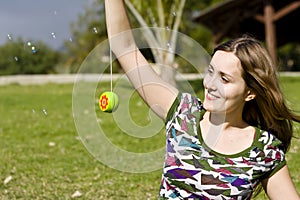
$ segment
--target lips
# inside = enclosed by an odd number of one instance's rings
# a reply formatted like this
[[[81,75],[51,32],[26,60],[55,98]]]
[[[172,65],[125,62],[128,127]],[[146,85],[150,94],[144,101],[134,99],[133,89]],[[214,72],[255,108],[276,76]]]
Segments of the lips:
[[[215,100],[219,98],[219,97],[210,93],[207,93],[206,95],[206,99],[209,100]]]

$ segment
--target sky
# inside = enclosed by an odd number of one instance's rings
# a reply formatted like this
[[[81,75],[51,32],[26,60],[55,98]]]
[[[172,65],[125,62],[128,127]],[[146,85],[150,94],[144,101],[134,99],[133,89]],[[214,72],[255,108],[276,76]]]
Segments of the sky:
[[[39,40],[44,42],[53,48],[58,49],[62,47],[65,40],[72,41],[72,37],[70,31],[70,23],[75,21],[76,22],[80,13],[83,14],[86,6],[94,0],[0,0],[0,45],[15,40],[20,37],[25,41],[29,41],[33,42]]]

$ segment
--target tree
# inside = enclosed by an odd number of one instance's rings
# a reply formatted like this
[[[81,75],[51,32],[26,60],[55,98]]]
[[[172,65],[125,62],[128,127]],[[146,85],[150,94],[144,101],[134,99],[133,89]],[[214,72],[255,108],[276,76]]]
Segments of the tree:
[[[15,41],[9,41],[0,47],[0,75],[27,74],[40,74],[55,73],[55,68],[58,63],[60,59],[60,54],[52,49],[41,41],[34,42],[30,41],[25,42],[20,38]]]
[[[151,49],[155,62],[162,65],[160,74],[162,79],[176,86],[175,75],[176,66],[175,54],[177,46],[177,38],[178,30],[186,34],[190,34],[192,38],[197,39],[200,41],[204,48],[211,49],[212,37],[208,29],[198,25],[193,24],[191,17],[191,13],[193,13],[221,1],[222,0],[206,0],[202,1],[190,0],[187,3],[186,0],[156,0],[154,4],[153,1],[125,0],[127,6],[136,20],[143,29],[145,33],[148,44],[156,44],[153,46],[160,46],[163,48],[167,47],[170,51],[162,51],[155,49]],[[154,33],[150,31],[149,27],[159,27],[164,29],[161,31]],[[189,51],[193,51],[191,48]]]
[[[72,37],[71,41],[65,41],[65,46],[68,54],[68,58],[66,64],[70,68],[69,71],[72,72],[77,72],[80,65],[94,47],[102,41],[107,39],[105,19],[104,10],[104,0],[100,0],[98,1],[94,1],[91,6],[85,7],[85,14],[80,14],[76,22],[71,23],[70,27],[71,29]]]
[[[141,1],[133,0],[132,3],[128,0],[125,0],[127,6],[145,32],[148,44],[156,44],[155,46],[159,47],[160,46],[164,48],[167,46],[171,51],[163,51],[153,48],[151,49],[155,62],[163,66],[160,74],[163,79],[173,85],[176,85],[175,76],[175,70],[174,65],[175,55],[173,52],[176,48],[177,35],[182,16],[183,11],[186,0],[182,0],[168,1],[157,0],[156,3],[155,9],[151,9],[150,1]],[[155,33],[151,32],[150,27],[156,27],[160,27],[165,28],[164,31],[159,31]],[[147,17],[137,10],[139,8],[141,11],[143,7],[147,7]],[[167,7],[171,14],[166,14],[168,13],[164,11]],[[157,10],[155,14],[153,10]],[[170,28],[173,31],[169,31]]]
[[[191,22],[191,13],[205,8],[209,5],[222,0],[206,0],[202,1],[194,0],[161,0],[151,1],[129,0],[125,0],[131,15],[130,15],[133,27],[143,27],[146,31],[148,42],[163,46],[167,46],[167,48],[175,50],[176,44],[176,35],[178,31],[191,35],[192,38],[199,39],[205,48],[209,46],[212,43],[211,36],[208,30]],[[80,65],[94,47],[107,38],[106,29],[104,10],[104,0],[99,0],[94,2],[90,7],[86,7],[86,10],[84,14],[79,16],[77,21],[71,24],[72,41],[66,41],[65,43],[68,54],[68,59],[65,65],[70,66],[70,72],[77,72]],[[155,49],[151,49],[151,55],[146,55],[149,59],[153,58],[155,63],[158,63],[164,66],[174,66],[175,62],[175,55],[170,52],[159,52]],[[161,72],[162,78],[174,84],[174,68],[163,67]],[[148,30],[149,27],[157,27],[165,29],[165,30],[158,33],[154,33]],[[144,53],[149,53],[149,51],[141,51]]]
[[[291,43],[285,44],[285,45],[278,48],[278,53],[280,59],[281,57],[279,64],[279,69],[282,71],[300,71],[300,57],[299,59],[300,51],[300,44],[295,42],[296,43]]]

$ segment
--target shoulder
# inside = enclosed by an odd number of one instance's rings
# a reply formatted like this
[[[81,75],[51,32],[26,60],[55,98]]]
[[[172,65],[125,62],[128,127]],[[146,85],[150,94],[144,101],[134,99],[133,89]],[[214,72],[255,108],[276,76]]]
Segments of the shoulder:
[[[255,155],[256,159],[265,170],[264,171],[266,172],[265,177],[269,177],[271,176],[286,164],[285,155],[284,151],[283,150],[283,143],[271,133],[257,128],[256,133],[257,135],[258,133],[258,138],[256,142],[256,149],[253,150],[252,153],[259,153]]]
[[[283,144],[276,136],[271,133],[270,132],[258,129],[257,130],[256,132],[259,134],[258,142],[262,145],[265,150],[276,150],[281,151],[283,148]]]
[[[201,100],[197,97],[189,93],[179,93],[177,97],[174,101],[168,113],[166,120],[166,122],[172,120],[172,117],[180,115],[187,115],[199,112],[199,111],[203,110],[202,104]]]
[[[180,100],[179,107],[182,112],[187,112],[191,111],[192,112],[196,110],[202,110],[202,103],[200,99],[199,98],[188,93],[181,93],[180,98]]]

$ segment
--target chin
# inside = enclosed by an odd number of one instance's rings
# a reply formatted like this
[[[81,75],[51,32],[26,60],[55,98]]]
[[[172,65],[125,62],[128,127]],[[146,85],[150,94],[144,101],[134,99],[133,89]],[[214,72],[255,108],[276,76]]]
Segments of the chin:
[[[203,107],[206,111],[211,112],[214,110],[213,107],[214,106],[208,103],[206,103],[208,102],[204,100],[203,105]]]
[[[218,113],[222,112],[223,113],[225,108],[224,107],[219,105],[220,104],[216,105],[211,103],[206,103],[208,102],[204,100],[203,104],[203,108],[207,111],[213,113]]]

